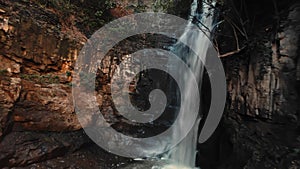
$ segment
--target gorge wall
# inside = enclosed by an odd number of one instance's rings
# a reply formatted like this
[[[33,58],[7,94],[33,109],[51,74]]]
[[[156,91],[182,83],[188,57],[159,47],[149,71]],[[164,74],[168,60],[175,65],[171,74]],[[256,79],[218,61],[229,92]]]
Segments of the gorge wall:
[[[112,19],[136,12],[145,11],[151,6],[151,1],[125,1],[109,3],[107,7],[101,6],[105,1],[96,8],[92,8],[94,1],[75,1],[71,3],[50,3],[59,1],[38,1],[18,0],[16,1],[0,1],[0,167],[10,167],[23,166],[44,168],[49,167],[71,167],[92,168],[96,166],[107,168],[119,168],[112,164],[120,159],[125,163],[129,160],[109,155],[91,143],[82,130],[75,115],[71,93],[73,66],[79,51],[89,36],[102,25]],[[224,168],[288,168],[292,169],[300,167],[299,153],[300,141],[299,103],[300,75],[299,43],[300,23],[299,17],[300,5],[296,1],[284,2],[265,0],[254,3],[243,1],[220,1],[220,20],[226,20],[225,24],[220,24],[216,37],[221,54],[236,50],[236,40],[239,39],[239,51],[222,58],[227,77],[228,93],[226,108],[222,122],[213,137],[206,143],[199,145],[198,163],[203,169]],[[116,111],[111,105],[109,90],[109,81],[112,66],[120,61],[116,56],[124,56],[132,51],[121,51],[117,49],[111,56],[106,58],[106,64],[101,76],[98,102],[104,105],[105,113],[108,117]],[[170,6],[166,3],[158,5],[157,9],[185,17],[188,13],[190,2],[176,1],[175,6]],[[136,44],[136,49],[148,46],[153,47],[153,43],[145,44],[147,37],[140,37],[143,41]],[[244,19],[246,25],[250,25],[248,31],[238,30],[241,26],[233,24],[240,23],[240,18]],[[226,9],[234,6],[247,6],[249,13],[245,14],[243,9],[236,11]],[[124,46],[133,46],[130,41],[126,41]],[[173,42],[165,40],[160,46]],[[226,16],[232,18],[232,22],[228,23]],[[58,8],[64,4],[66,8]],[[83,15],[89,16],[87,20]]]
[[[219,43],[227,79],[228,91],[227,95],[226,110],[223,118],[223,122],[219,127],[217,131],[210,141],[199,146],[200,152],[204,153],[199,158],[199,164],[203,164],[207,168],[299,168],[299,146],[300,142],[299,109],[299,33],[299,19],[300,13],[299,3],[291,2],[267,1],[251,1],[227,1],[228,5],[232,8],[221,15],[225,22],[220,28]]]

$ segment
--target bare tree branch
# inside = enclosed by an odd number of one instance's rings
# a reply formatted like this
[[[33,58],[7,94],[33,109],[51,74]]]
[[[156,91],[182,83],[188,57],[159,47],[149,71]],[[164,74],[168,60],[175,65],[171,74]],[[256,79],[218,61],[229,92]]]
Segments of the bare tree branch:
[[[240,53],[240,52],[246,48],[246,46],[245,46],[241,48],[230,52],[224,53],[226,54],[219,54],[220,59],[221,58],[230,56],[236,54]]]

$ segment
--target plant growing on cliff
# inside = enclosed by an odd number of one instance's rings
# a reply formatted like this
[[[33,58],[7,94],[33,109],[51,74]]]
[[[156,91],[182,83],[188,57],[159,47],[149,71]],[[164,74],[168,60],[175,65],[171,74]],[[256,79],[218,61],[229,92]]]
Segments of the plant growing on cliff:
[[[21,74],[20,77],[21,78],[25,80],[33,81],[34,82],[44,84],[56,84],[60,82],[60,80],[58,76],[56,75],[47,74],[47,75],[30,74],[29,74]]]
[[[70,77],[72,75],[70,71],[67,71],[66,74],[67,77]]]
[[[92,0],[88,2],[83,2],[86,3],[88,5],[89,3],[93,3],[92,7],[90,4],[89,8],[81,8],[82,12],[82,17],[81,21],[84,26],[89,30],[87,31],[92,31],[92,32],[98,29],[106,23],[110,21],[112,18],[109,12],[110,9],[115,7],[116,4],[113,2],[109,0],[100,0],[94,1],[96,0]]]
[[[170,10],[168,9],[174,8],[174,1],[172,0],[155,0],[152,6],[153,6],[153,11],[156,12],[162,12]]]
[[[71,9],[72,7],[71,0],[38,0],[40,1],[36,1],[36,2],[45,7],[51,7],[53,8],[62,10],[67,9]]]
[[[2,76],[7,75],[8,71],[6,69],[2,69],[1,71],[0,69],[0,76]]]
[[[1,69],[3,70],[0,70],[0,80],[10,81],[10,79],[8,75],[9,72],[5,69]],[[1,110],[1,109],[0,108],[0,110]]]

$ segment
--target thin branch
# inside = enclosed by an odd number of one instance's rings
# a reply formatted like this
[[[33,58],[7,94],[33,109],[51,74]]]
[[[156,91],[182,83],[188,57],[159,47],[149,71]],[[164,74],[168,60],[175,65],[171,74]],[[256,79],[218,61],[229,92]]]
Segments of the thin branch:
[[[228,20],[229,25],[230,23],[232,27],[233,25],[247,40],[248,38],[247,33],[241,30],[231,19],[226,16],[224,16],[224,18],[227,22]]]
[[[207,5],[211,8],[213,9],[217,9],[216,6],[215,6],[210,3],[203,1],[202,3],[206,4]]]
[[[213,25],[212,30],[216,29],[218,26],[222,24],[225,20],[222,20]]]
[[[204,27],[207,31],[208,32],[210,32],[210,29],[198,19],[196,18],[198,17],[192,16],[195,18],[192,18],[196,20],[196,24],[197,23]],[[199,28],[201,27],[199,26],[198,26]]]
[[[236,14],[236,17],[237,15],[241,24],[243,23],[242,17],[240,16],[240,12],[237,11],[239,10],[237,10],[235,5],[233,1],[232,0],[233,8],[233,9]]]
[[[240,52],[246,48],[246,46],[245,46],[241,48],[230,52],[228,52],[224,54],[220,54],[219,57],[221,58],[230,56],[236,54],[240,53]]]
[[[214,39],[215,44],[215,48],[217,52],[218,54],[219,52],[219,45],[217,39]]]
[[[232,27],[233,29],[234,34],[236,42],[236,47],[238,51],[239,49],[239,42],[238,38],[237,33],[234,27]]]

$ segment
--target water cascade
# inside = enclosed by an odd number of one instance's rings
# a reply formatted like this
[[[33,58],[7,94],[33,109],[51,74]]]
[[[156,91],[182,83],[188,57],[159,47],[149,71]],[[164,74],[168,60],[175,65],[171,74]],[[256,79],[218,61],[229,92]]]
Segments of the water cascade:
[[[199,5],[197,0],[194,0],[191,6],[191,11],[188,24],[186,27],[184,34],[180,37],[180,41],[185,42],[189,44],[194,45],[198,51],[194,52],[202,54],[200,53],[206,54],[208,48],[210,44],[210,33],[213,27],[213,10],[210,5],[214,5],[214,3],[203,0],[201,5],[202,9],[200,11],[198,8]],[[196,159],[197,149],[197,145],[198,129],[201,116],[199,115],[192,129],[185,139],[181,141],[178,145],[167,154],[167,159],[171,161],[172,165],[168,165],[163,168],[165,169],[174,168],[184,168],[183,166],[190,168],[194,168]],[[182,58],[190,68],[194,74],[199,84],[199,90],[201,87],[201,83],[204,67],[202,61],[191,51],[181,43],[176,43],[171,49],[173,52]],[[190,77],[186,77],[183,73],[183,79],[185,83],[186,92],[191,93],[196,92],[188,89],[191,89]],[[193,24],[197,25],[201,31],[192,29],[191,28]],[[183,106],[184,110],[189,110],[188,104]],[[190,97],[188,97],[183,100],[189,102]],[[174,137],[176,137],[176,132],[174,132]]]
[[[197,0],[193,0],[191,7],[188,23],[185,27],[184,32],[180,37],[177,43],[170,47],[170,51],[182,59],[189,67],[197,81],[199,90],[201,89],[201,84],[203,75],[205,59],[201,60],[195,53],[203,54],[206,55],[209,47],[211,47],[210,35],[213,28],[213,22],[214,12],[212,7],[215,3],[208,0],[203,0],[200,5]],[[197,152],[198,131],[201,118],[200,111],[195,123],[190,131],[184,139],[171,150],[163,155],[159,161],[157,158],[144,160],[142,159],[136,159],[138,162],[124,169],[140,169],[144,168],[159,169],[196,169],[195,165]],[[181,103],[180,108],[184,114],[189,112],[191,104],[199,104],[194,102],[190,96],[197,91],[193,90],[191,85],[195,84],[191,82],[192,78],[188,74],[183,71],[179,70],[178,66],[173,64],[171,60],[167,67],[174,70],[173,72],[178,72],[182,78],[184,90],[186,92],[183,99],[185,104]],[[176,139],[186,123],[186,121],[182,121],[173,132],[172,138],[169,140],[164,140],[165,142],[159,147],[156,149],[164,149]],[[171,93],[172,97],[180,98],[180,93],[176,91],[175,95]],[[188,47],[183,44],[194,45]],[[191,48],[198,50],[196,51],[191,51]],[[199,28],[200,29],[195,29],[195,25]]]

